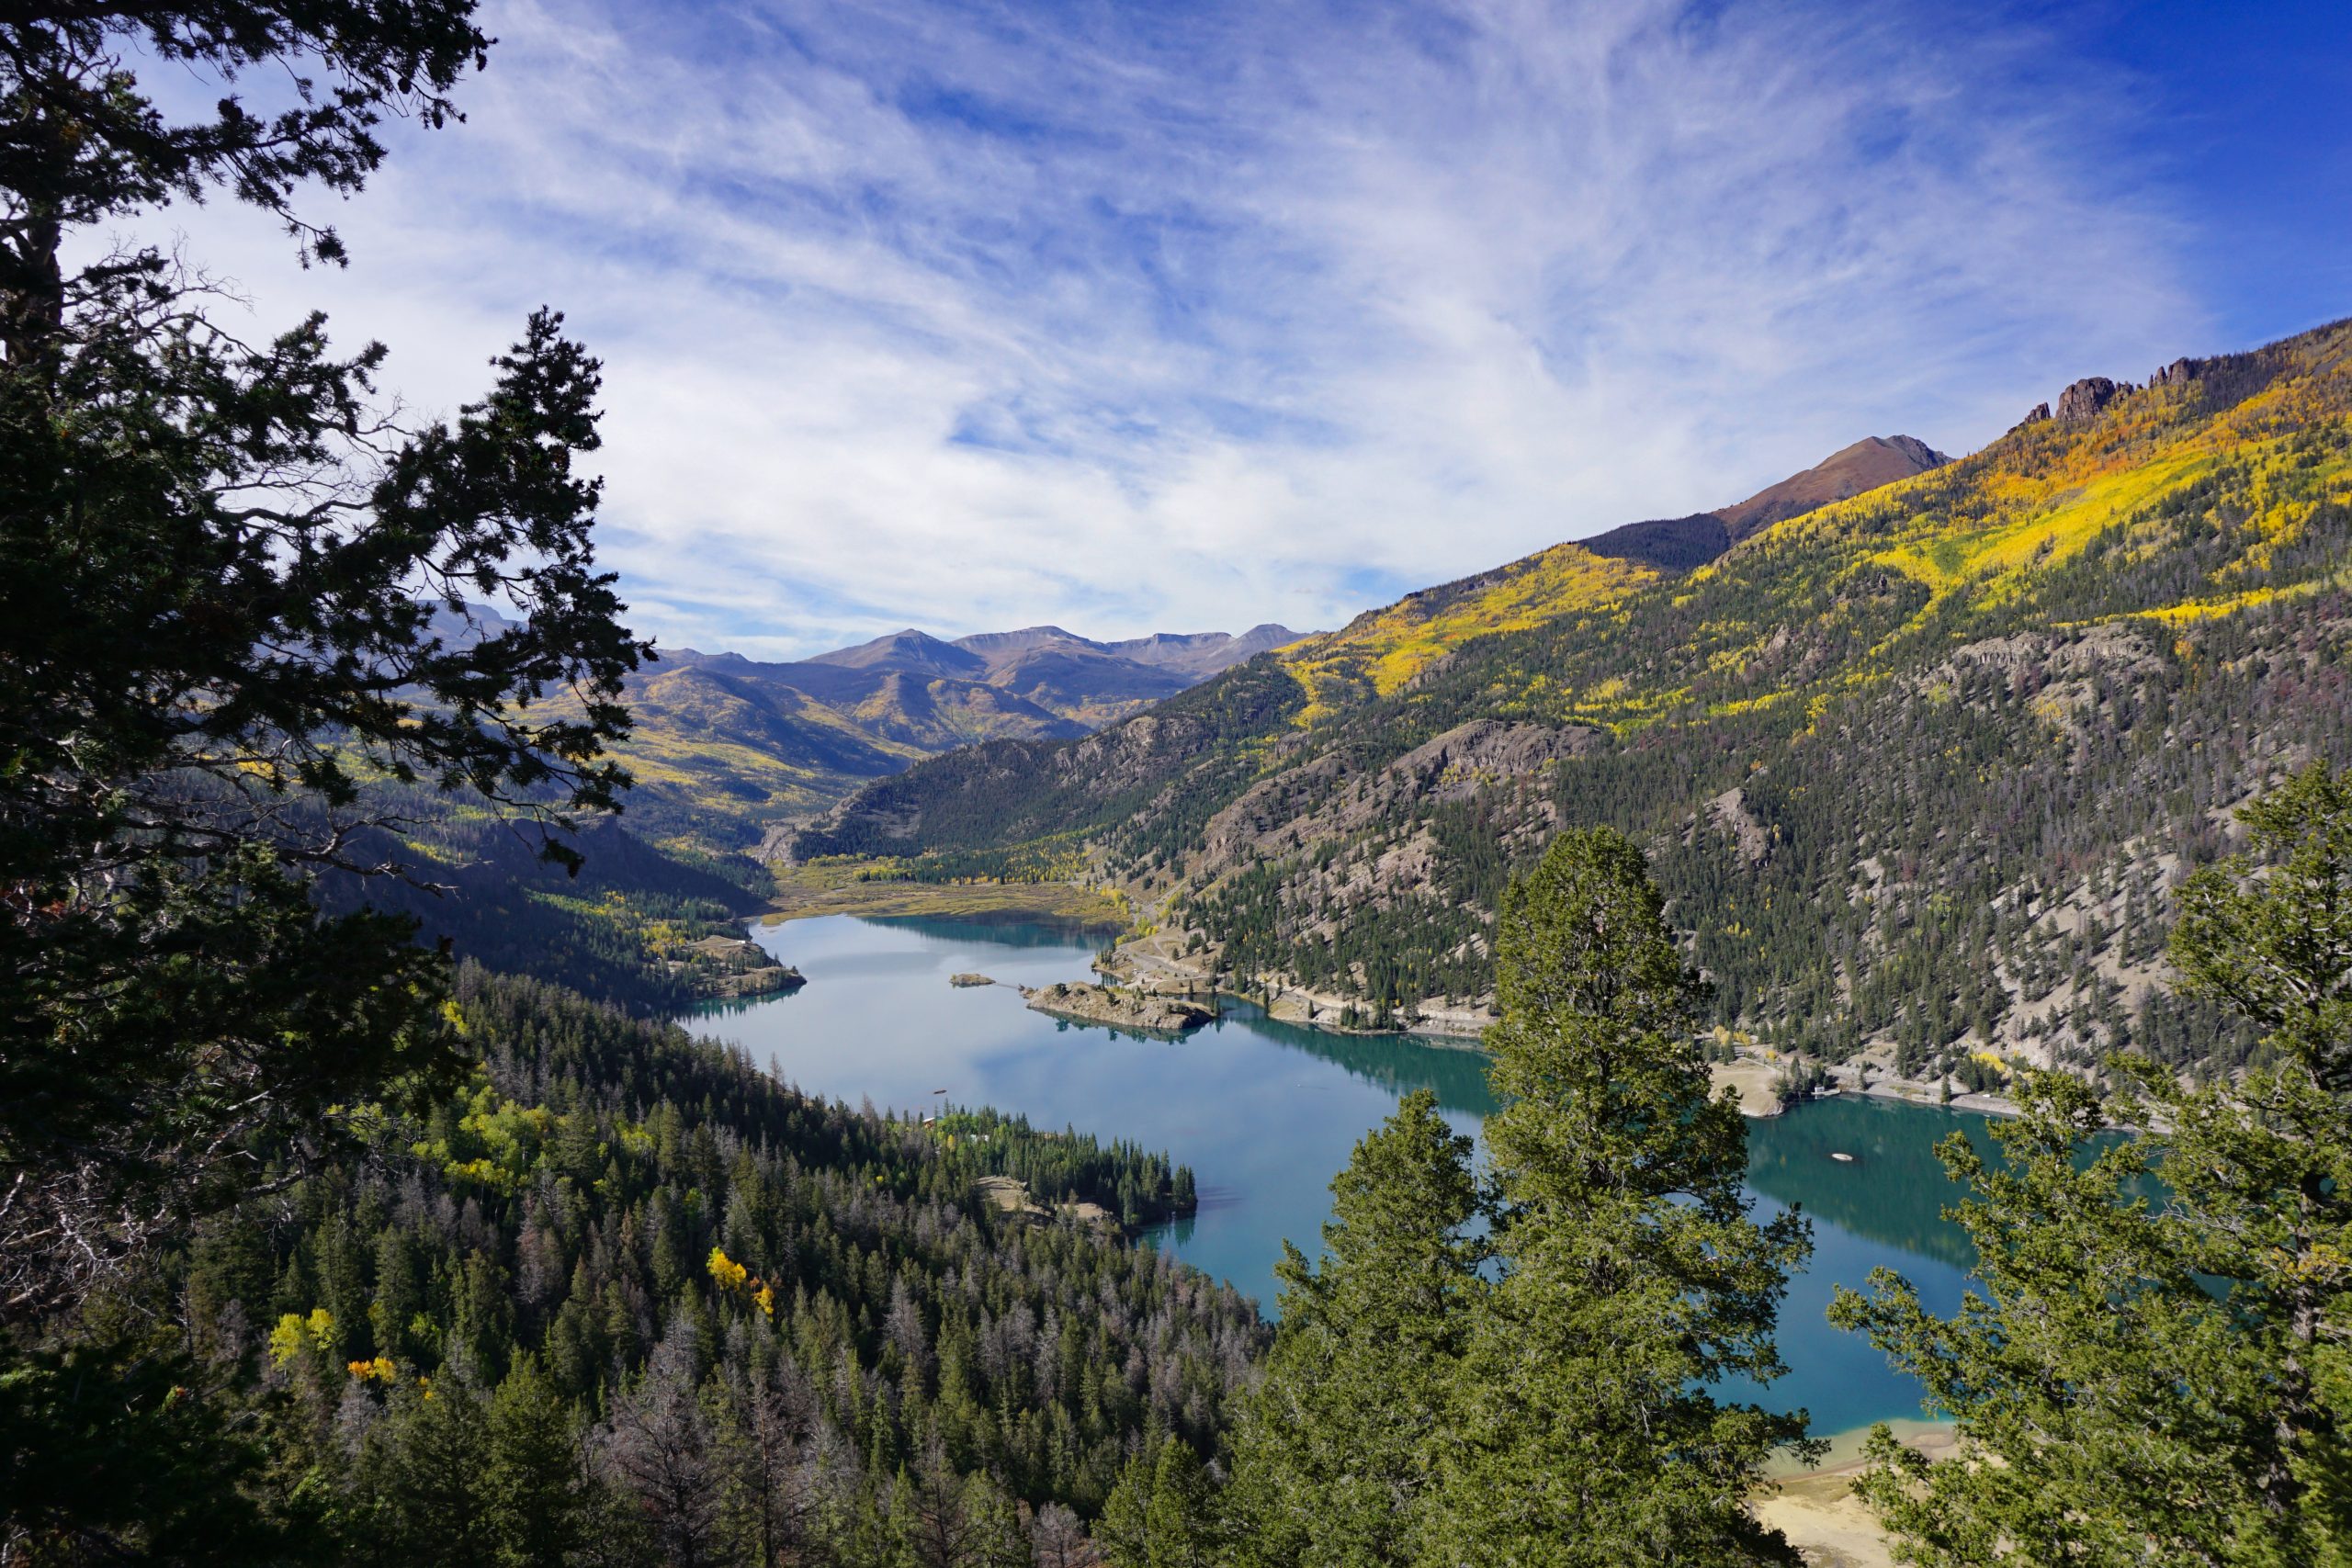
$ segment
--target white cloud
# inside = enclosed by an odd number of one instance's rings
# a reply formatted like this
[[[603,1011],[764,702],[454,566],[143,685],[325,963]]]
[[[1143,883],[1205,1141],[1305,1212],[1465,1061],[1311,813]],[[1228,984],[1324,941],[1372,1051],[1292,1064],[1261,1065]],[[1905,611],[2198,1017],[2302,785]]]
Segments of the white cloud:
[[[786,656],[911,623],[954,633],[1049,619],[1099,634],[1340,621],[1377,591],[1442,580],[1627,520],[1729,502],[1861,434],[1907,431],[1951,448],[1976,446],[2074,374],[2131,372],[2196,344],[2201,319],[2173,278],[2174,234],[2115,158],[2128,107],[2111,84],[2041,81],[2035,37],[1925,9],[1623,0],[1314,9],[768,5],[727,11],[510,3],[489,17],[501,41],[458,130],[403,137],[378,185],[334,217],[355,249],[348,273],[294,272],[266,224],[215,207],[172,219],[275,320],[322,303],[345,335],[390,341],[395,381],[424,407],[454,405],[533,304],[554,302],[607,363],[608,545],[642,626],[668,641]]]

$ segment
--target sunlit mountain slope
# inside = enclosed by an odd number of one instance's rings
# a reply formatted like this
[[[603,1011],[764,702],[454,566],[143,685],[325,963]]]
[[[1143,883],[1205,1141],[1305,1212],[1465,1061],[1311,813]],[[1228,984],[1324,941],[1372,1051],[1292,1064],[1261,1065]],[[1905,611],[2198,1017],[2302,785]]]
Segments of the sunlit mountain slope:
[[[2352,547],[2352,328],[2340,323],[2251,353],[2172,364],[2143,385],[2081,380],[1982,451],[1849,496],[1800,477],[1735,509],[1634,526],[1403,600],[1075,742],[998,741],[936,759],[865,789],[797,840],[800,853],[889,854],[924,876],[1086,863],[1200,936],[1190,962],[1241,989],[1282,988],[1369,1020],[1476,1019],[1489,984],[1487,938],[1503,880],[1563,823],[1609,821],[1644,837],[1713,979],[1721,1021],[1835,1055],[1874,1043],[1913,1065],[1977,1051],[2079,1057],[2129,1040],[2190,1055],[2217,1048],[2159,990],[2169,887],[2187,864],[2226,848],[2230,807],[2301,758],[2352,758],[2346,547]],[[1938,455],[1898,437],[1849,448],[1822,469],[1922,465]]]

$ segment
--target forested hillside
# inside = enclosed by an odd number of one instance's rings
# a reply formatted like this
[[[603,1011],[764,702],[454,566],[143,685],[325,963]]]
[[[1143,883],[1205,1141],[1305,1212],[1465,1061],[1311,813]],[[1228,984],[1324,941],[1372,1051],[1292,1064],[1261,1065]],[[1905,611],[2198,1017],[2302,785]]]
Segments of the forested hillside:
[[[184,1517],[215,1506],[254,1534],[220,1543],[237,1560],[717,1562],[1029,1562],[1031,1536],[1072,1547],[1133,1456],[1175,1440],[1211,1454],[1269,1333],[1244,1298],[1102,1224],[1005,1213],[975,1188],[982,1176],[1011,1175],[1042,1204],[1091,1201],[1140,1222],[1189,1205],[1193,1176],[1139,1150],[968,1113],[926,1125],[806,1099],[717,1047],[532,983],[465,972],[452,1017],[481,1063],[468,1081],[416,1115],[358,1109],[359,1157],[302,1174],[267,1167],[260,1197],[210,1221],[123,1289],[125,1299],[165,1306],[187,1359],[174,1369],[201,1425],[266,1436],[242,1481],[283,1505],[255,1515],[227,1493],[178,1499]],[[92,1483],[67,1473],[84,1456],[59,1452],[30,1480],[71,1517]]]
[[[1982,1050],[2078,1061],[2129,1042],[2176,1056],[2206,1055],[2189,1019],[2158,987],[2171,886],[2228,841],[2227,811],[2295,761],[2352,755],[2346,657],[2352,643],[2352,328],[2340,323],[2253,353],[2172,365],[2142,388],[2086,380],[1973,457],[1776,522],[1683,572],[1563,547],[1268,657],[1082,743],[980,747],[875,785],[800,838],[799,852],[895,856],[915,875],[1035,874],[1078,865],[1164,900],[1164,919],[1198,933],[1192,962],[1238,989],[1296,988],[1398,1023],[1442,1010],[1476,1020],[1490,998],[1492,916],[1504,881],[1565,824],[1611,824],[1645,841],[1715,990],[1717,1021],[1837,1057],[1876,1041],[1911,1069],[1937,1061],[1964,1072]]]
[[[666,854],[609,818],[564,839],[582,857],[576,873],[541,857],[530,834],[508,814],[454,807],[428,793],[379,784],[368,792],[375,807],[404,823],[401,840],[373,829],[354,835],[356,844],[391,863],[411,855],[417,863],[406,877],[329,874],[317,886],[316,902],[331,915],[368,908],[413,919],[418,943],[502,972],[526,975],[642,1012],[674,1010],[699,999],[789,987],[797,978],[742,939],[744,917],[762,907],[758,880],[739,857],[698,855],[687,845]]]

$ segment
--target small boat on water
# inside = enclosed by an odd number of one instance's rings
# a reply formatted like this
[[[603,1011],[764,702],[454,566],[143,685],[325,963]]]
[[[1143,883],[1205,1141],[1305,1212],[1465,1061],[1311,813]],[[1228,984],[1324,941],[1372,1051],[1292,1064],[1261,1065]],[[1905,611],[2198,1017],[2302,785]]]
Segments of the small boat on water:
[[[1830,1156],[1833,1160],[1843,1163],[1855,1163],[1857,1156],[1842,1151],[1833,1151]]]

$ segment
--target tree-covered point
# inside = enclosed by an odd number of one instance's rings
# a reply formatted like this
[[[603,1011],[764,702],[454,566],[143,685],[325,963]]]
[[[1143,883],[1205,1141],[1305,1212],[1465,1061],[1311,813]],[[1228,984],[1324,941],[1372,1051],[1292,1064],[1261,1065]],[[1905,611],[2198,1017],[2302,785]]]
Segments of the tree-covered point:
[[[1097,1205],[1124,1226],[1134,1227],[1193,1213],[1198,1210],[1197,1181],[1190,1167],[1171,1165],[1166,1155],[1121,1139],[1105,1145],[1094,1136],[1067,1128],[1059,1133],[1035,1131],[1025,1117],[1005,1115],[991,1109],[950,1109],[925,1122],[927,1133],[944,1145],[943,1166],[953,1177],[1006,1176],[1023,1184],[1031,1199],[1048,1207],[1083,1202]]]

